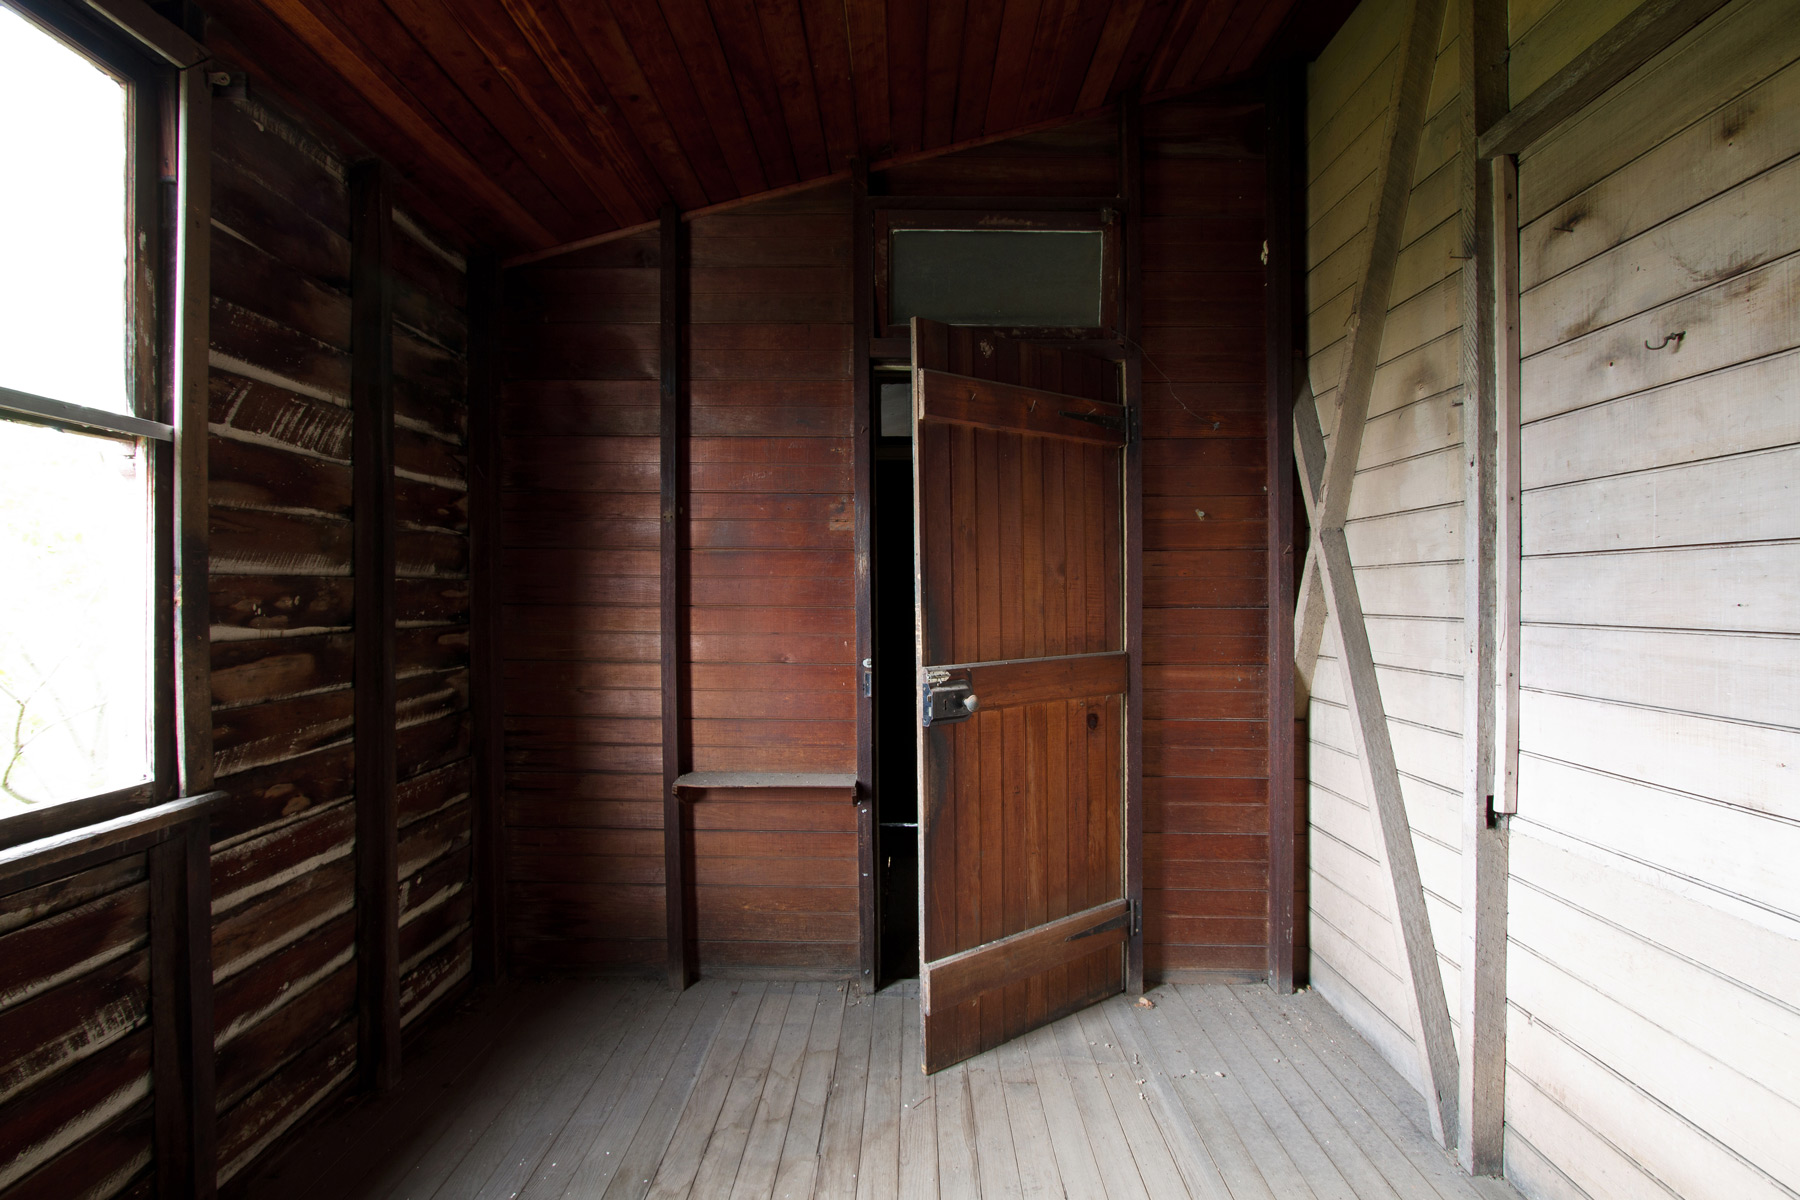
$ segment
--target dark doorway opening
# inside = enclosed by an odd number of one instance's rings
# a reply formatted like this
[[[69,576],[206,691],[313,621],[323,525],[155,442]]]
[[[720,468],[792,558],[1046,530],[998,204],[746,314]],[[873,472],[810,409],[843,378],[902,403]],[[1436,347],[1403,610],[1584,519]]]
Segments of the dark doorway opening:
[[[878,974],[881,985],[919,973],[918,866],[917,690],[914,637],[912,460],[908,377],[876,375],[875,382],[884,418],[875,422],[872,502],[874,738],[877,821],[876,856],[879,938]]]

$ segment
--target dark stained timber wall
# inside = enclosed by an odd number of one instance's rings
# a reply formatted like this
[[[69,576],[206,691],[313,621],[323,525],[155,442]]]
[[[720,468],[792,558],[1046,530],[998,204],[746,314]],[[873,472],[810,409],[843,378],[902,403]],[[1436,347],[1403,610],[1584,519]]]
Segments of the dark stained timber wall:
[[[356,1052],[354,937],[353,658],[349,204],[344,156],[261,99],[214,104],[211,500],[214,730],[218,785],[234,798],[213,821],[214,965],[220,1179],[225,1182],[351,1076]],[[398,782],[402,1020],[411,1022],[469,973],[470,853],[465,347],[467,298],[461,262],[401,213],[393,239],[397,572]]]
[[[1152,974],[1197,967],[1262,971],[1266,960],[1268,897],[1268,694],[1264,339],[1262,286],[1263,184],[1260,104],[1198,101],[1147,106],[1144,112],[1144,387],[1146,968]]]
[[[508,935],[513,962],[523,969],[647,968],[664,960],[658,613],[659,242],[645,233],[507,271],[504,485]],[[1268,792],[1261,105],[1217,98],[1146,109],[1144,202],[1146,942],[1151,975],[1186,969],[1262,970],[1268,935]],[[684,619],[690,770],[852,772],[855,764],[850,232],[847,188],[813,190],[694,220],[687,227],[689,416]],[[694,905],[701,971],[769,968],[836,973],[854,969],[857,933],[855,815],[847,792],[713,789],[691,795]],[[1108,117],[877,173],[872,192],[911,196],[1114,196],[1120,187],[1116,122]]]
[[[145,854],[139,853],[75,875],[0,897],[0,1195],[10,1200],[75,1196],[150,1195],[152,1140],[149,902]]]
[[[655,234],[626,239],[506,275],[504,299],[502,569],[506,780],[506,934],[509,956],[517,969],[637,967],[661,959],[663,915],[658,676],[658,249]]]
[[[218,781],[236,800],[213,824],[214,975],[221,1177],[226,1179],[350,1074],[355,1054],[354,806],[351,783],[353,605],[351,570],[349,207],[342,163],[296,123],[260,104],[215,105],[211,460],[214,738]]]
[[[397,675],[397,820],[399,829],[400,999],[402,1024],[410,1024],[467,975],[472,964],[472,840],[469,622],[470,595],[467,447],[467,281],[463,261],[443,250],[414,220],[396,221],[394,349]]]
[[[640,968],[664,958],[658,608],[659,247],[655,235],[629,238],[507,272],[503,498],[508,937],[519,968]],[[842,188],[821,190],[700,219],[688,226],[689,511],[685,514],[686,642],[691,770],[853,772],[855,764],[848,197]],[[846,973],[854,968],[857,938],[854,809],[848,792],[713,789],[692,795],[694,887],[701,970],[771,967]]]

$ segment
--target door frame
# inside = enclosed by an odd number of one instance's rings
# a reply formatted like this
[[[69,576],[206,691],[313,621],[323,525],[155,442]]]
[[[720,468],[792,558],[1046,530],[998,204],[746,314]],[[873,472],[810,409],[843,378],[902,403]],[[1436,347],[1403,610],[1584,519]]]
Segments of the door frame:
[[[1142,129],[1138,102],[1128,97],[1118,108],[1119,189],[1113,197],[1007,197],[985,203],[973,197],[884,197],[871,195],[868,162],[859,158],[851,162],[853,445],[855,532],[857,786],[859,903],[859,984],[872,993],[882,976],[877,959],[880,935],[877,889],[878,814],[875,795],[873,702],[861,671],[873,655],[873,598],[881,576],[872,554],[873,440],[878,414],[871,381],[873,363],[910,361],[911,344],[877,327],[877,209],[900,207],[953,212],[972,223],[987,214],[1065,214],[1083,210],[1103,219],[1109,209],[1118,216],[1117,253],[1109,256],[1115,275],[1106,281],[1109,311],[1117,323],[1095,338],[1090,331],[1055,331],[1062,336],[1046,337],[1122,363],[1122,399],[1138,431],[1142,429]],[[1141,433],[1130,440],[1124,453],[1123,612],[1128,669],[1124,738],[1124,893],[1134,916],[1126,947],[1126,992],[1137,996],[1144,991],[1143,578],[1143,477]]]

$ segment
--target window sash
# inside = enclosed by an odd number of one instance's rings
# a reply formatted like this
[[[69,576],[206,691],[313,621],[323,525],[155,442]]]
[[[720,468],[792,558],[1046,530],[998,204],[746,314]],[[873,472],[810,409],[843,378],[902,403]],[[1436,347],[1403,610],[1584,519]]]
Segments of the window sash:
[[[177,690],[178,669],[206,671],[207,614],[205,569],[207,312],[210,296],[207,243],[210,214],[210,88],[205,79],[204,50],[166,22],[124,6],[98,5],[90,12],[35,0],[7,0],[23,14],[66,40],[127,84],[129,178],[126,183],[133,238],[126,320],[133,350],[128,380],[133,414],[114,413],[0,386],[0,418],[142,443],[149,471],[154,574],[147,598],[153,627],[150,779],[139,785],[0,818],[0,850],[64,833],[173,800],[184,788],[195,795],[212,789],[209,677],[191,699]],[[194,540],[194,520],[200,524],[189,571],[177,570],[177,546]]]

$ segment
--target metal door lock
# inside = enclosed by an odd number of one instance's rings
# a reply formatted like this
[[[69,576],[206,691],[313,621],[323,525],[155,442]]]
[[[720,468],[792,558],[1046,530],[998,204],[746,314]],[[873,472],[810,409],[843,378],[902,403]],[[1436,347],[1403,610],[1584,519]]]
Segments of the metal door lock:
[[[950,681],[946,672],[929,672],[926,676],[923,689],[922,724],[926,727],[966,720],[979,708],[979,701],[967,679]]]

